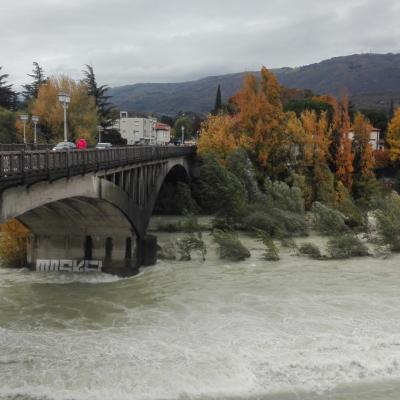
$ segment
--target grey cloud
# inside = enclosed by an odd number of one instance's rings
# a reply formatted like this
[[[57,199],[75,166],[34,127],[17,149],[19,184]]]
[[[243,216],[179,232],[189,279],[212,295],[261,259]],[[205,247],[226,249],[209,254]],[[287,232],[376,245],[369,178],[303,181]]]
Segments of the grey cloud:
[[[400,51],[398,20],[400,9],[397,0],[323,0],[219,0],[188,1],[180,0],[151,0],[147,1],[129,0],[35,0],[14,0],[0,5],[0,64],[5,72],[10,74],[10,81],[18,85],[25,82],[33,61],[38,61],[49,74],[67,73],[78,79],[85,63],[93,63],[99,81],[114,86],[128,83],[158,81],[178,81],[200,78],[206,75],[259,69],[262,64],[268,67],[296,66],[319,61],[326,58],[371,50],[375,52],[396,52]]]

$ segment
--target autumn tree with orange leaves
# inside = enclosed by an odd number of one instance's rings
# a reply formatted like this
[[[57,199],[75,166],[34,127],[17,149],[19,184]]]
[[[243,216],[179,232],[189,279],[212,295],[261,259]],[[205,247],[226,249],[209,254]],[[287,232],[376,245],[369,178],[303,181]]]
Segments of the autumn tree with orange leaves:
[[[361,113],[357,113],[354,120],[353,126],[354,140],[353,138],[354,160],[354,171],[357,176],[362,177],[374,177],[374,172],[375,161],[374,159],[372,146],[370,142],[370,137],[373,127],[365,117]]]
[[[334,160],[336,171],[336,176],[350,192],[352,188],[354,167],[353,168],[354,154],[352,151],[352,142],[349,136],[349,133],[351,129],[350,119],[348,109],[348,101],[346,97],[340,104],[339,107],[340,119],[336,122],[341,125],[336,127],[338,136],[337,135],[338,140]]]
[[[234,96],[233,101],[238,111],[237,117],[239,130],[248,139],[246,142],[247,149],[254,157],[258,165],[261,169],[268,170],[274,173],[278,166],[276,162],[279,157],[278,148],[283,137],[284,115],[280,95],[280,88],[276,77],[264,67],[262,67],[259,82],[254,75],[247,75],[244,82],[242,89]]]

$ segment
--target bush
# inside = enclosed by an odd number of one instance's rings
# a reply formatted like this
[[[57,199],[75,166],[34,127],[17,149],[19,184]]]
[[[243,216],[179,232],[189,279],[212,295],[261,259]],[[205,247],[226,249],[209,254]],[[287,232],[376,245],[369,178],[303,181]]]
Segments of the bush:
[[[264,232],[259,230],[257,233],[258,239],[264,244],[265,248],[265,250],[263,254],[263,259],[269,261],[279,261],[280,259],[279,255],[279,251],[277,247],[274,243],[270,236],[269,236]]]
[[[276,208],[281,210],[288,211],[299,214],[304,214],[304,203],[303,196],[301,190],[297,187],[291,187],[284,182],[280,181],[273,182],[267,178],[264,183],[264,189],[266,197],[265,205],[269,208]]]
[[[361,227],[364,223],[363,216],[360,211],[355,204],[347,189],[341,182],[338,182],[337,187],[337,209],[345,216],[347,225],[351,227]]]
[[[319,202],[315,202],[312,208],[313,215],[314,221],[314,228],[319,232],[323,234],[333,234],[346,232],[349,230],[345,223],[345,218],[343,214],[337,210],[328,207]]]
[[[207,251],[205,244],[202,239],[198,238],[191,234],[189,234],[182,239],[178,239],[177,244],[178,251],[180,255],[180,261],[187,261],[191,260],[191,255],[192,251],[198,251],[201,255],[204,262]]]
[[[243,218],[242,223],[244,227],[249,230],[258,229],[265,231],[270,237],[280,238],[295,235],[307,235],[307,225],[305,221],[304,216],[288,211],[281,210],[276,208],[268,209],[259,205],[252,207],[253,209],[250,214]]]
[[[20,268],[26,265],[26,261],[27,239],[29,235],[29,230],[17,220],[13,219],[2,225],[0,229],[0,257],[3,265],[9,267],[15,267]]]
[[[354,257],[364,256],[368,256],[368,249],[355,235],[349,234],[338,236],[329,240],[327,246],[330,257],[334,259],[342,259]]]
[[[233,153],[228,156],[226,162],[227,169],[237,177],[241,182],[245,188],[247,193],[247,197],[250,201],[254,201],[258,199],[261,193],[260,192],[257,182],[255,169],[248,156],[244,149],[239,149]]]
[[[380,203],[380,209],[376,210],[375,214],[377,221],[377,226],[378,234],[383,244],[389,245],[391,251],[398,252],[400,251],[400,196],[394,192]]]
[[[193,187],[196,198],[204,211],[210,213],[216,213],[220,216],[237,218],[242,214],[246,201],[246,192],[244,187],[240,180],[217,161],[213,155],[209,154],[201,158],[200,174],[200,178],[194,183]]]
[[[300,254],[308,255],[310,258],[317,259],[321,259],[322,257],[321,253],[319,249],[315,244],[311,243],[308,242],[301,245],[299,249]]]
[[[296,187],[300,189],[304,203],[305,209],[310,209],[314,201],[314,192],[313,188],[312,179],[309,173],[305,174],[298,174],[291,172],[287,181],[292,187]]]
[[[222,259],[227,259],[233,261],[241,261],[251,256],[248,249],[241,243],[237,236],[233,233],[225,232],[218,230],[214,230],[213,235],[214,239],[219,246],[219,257]]]

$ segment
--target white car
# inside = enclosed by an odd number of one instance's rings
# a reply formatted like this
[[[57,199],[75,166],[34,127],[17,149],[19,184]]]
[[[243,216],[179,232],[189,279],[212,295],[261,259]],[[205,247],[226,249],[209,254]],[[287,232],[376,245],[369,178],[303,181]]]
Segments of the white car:
[[[95,148],[98,149],[109,149],[113,146],[111,145],[113,144],[104,142],[102,143],[97,143]]]

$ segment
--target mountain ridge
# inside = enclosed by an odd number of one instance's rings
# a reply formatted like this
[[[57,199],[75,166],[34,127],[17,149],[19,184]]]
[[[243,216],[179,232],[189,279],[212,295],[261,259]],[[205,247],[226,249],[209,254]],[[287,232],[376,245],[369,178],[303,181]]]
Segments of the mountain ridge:
[[[276,75],[280,84],[288,88],[309,89],[318,94],[330,94],[338,96],[346,92],[357,107],[388,109],[392,100],[400,103],[400,53],[375,54],[371,53],[334,57],[320,62],[298,67],[286,67],[271,69]],[[205,114],[213,107],[218,84],[221,85],[223,102],[225,101],[240,89],[244,77],[247,73],[260,74],[254,70],[220,75],[211,75],[191,81],[172,83],[139,83],[120,86],[109,89],[113,103],[120,109],[139,112],[152,112],[158,114],[175,115],[183,110]]]

